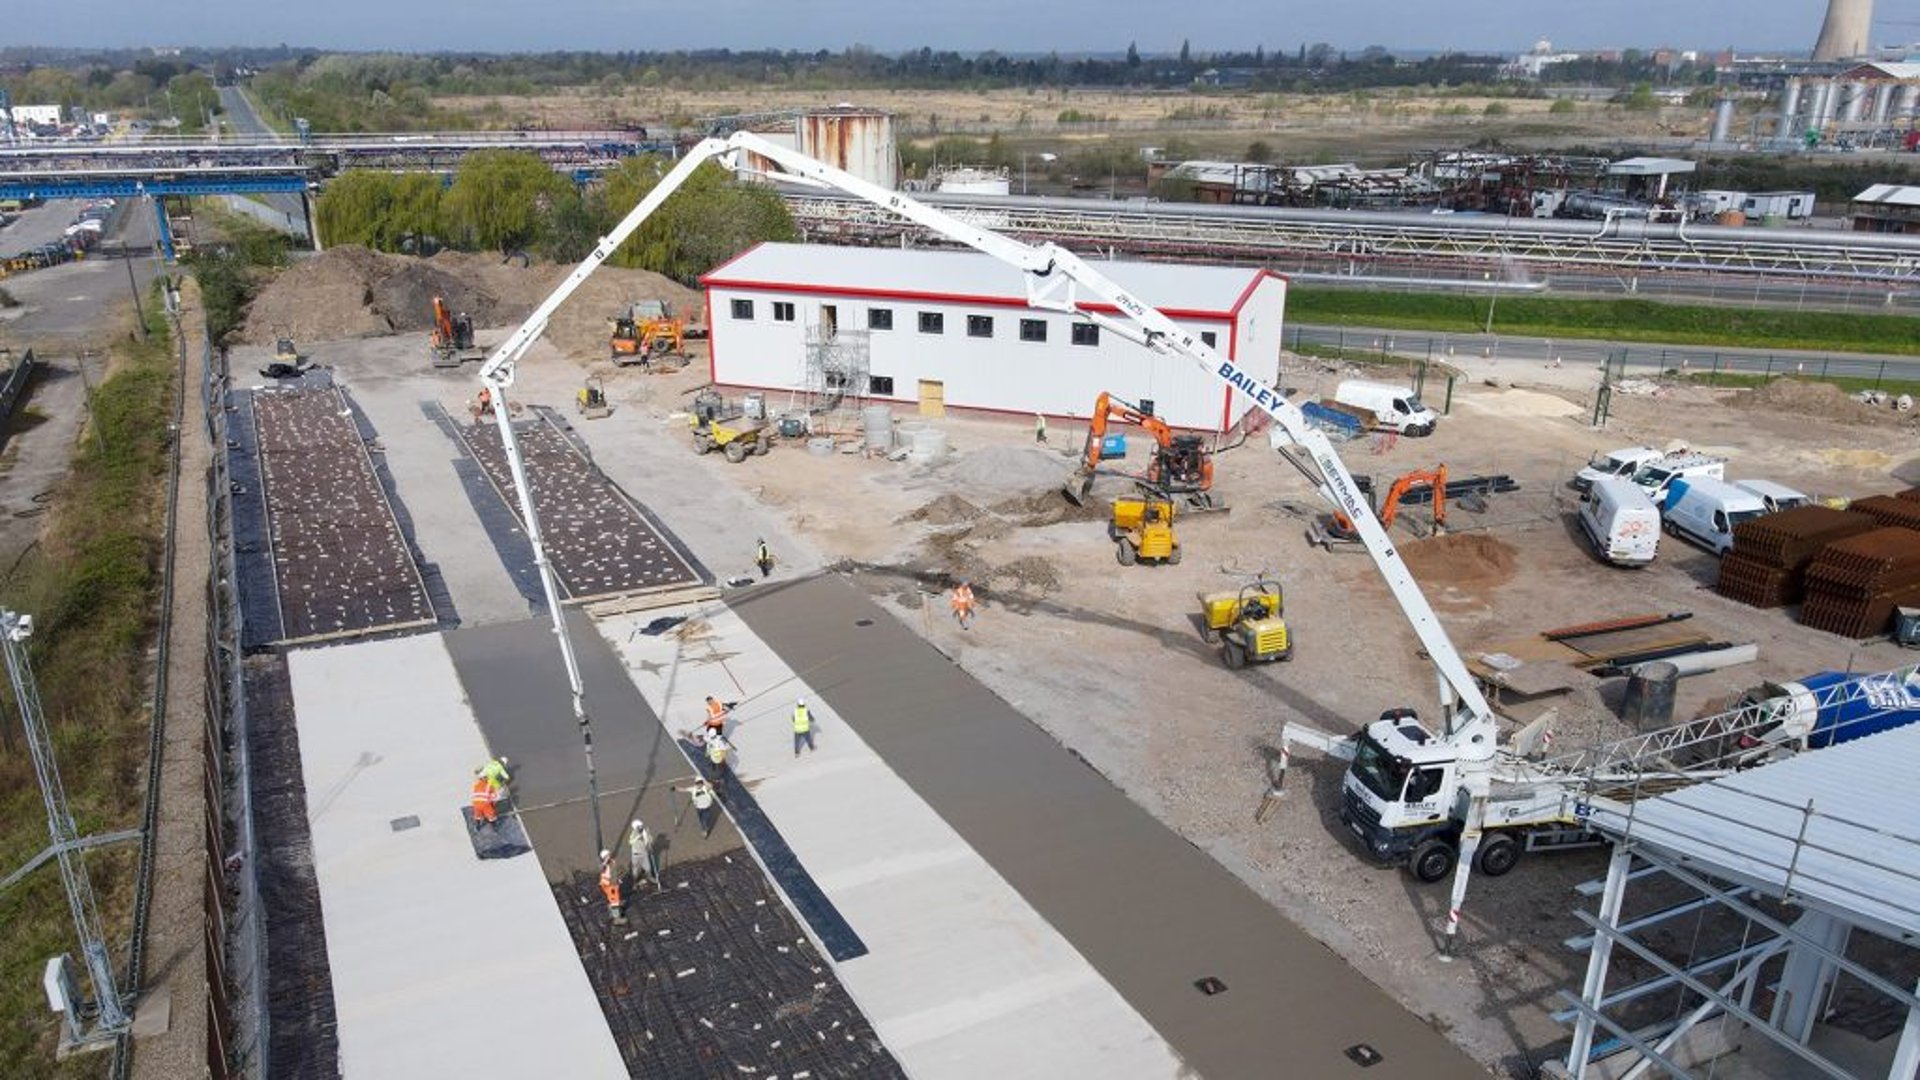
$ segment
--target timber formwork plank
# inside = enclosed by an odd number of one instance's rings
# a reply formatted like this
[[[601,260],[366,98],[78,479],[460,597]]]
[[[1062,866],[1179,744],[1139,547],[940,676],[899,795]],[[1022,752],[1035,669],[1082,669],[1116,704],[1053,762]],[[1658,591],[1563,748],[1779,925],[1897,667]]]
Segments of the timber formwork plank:
[[[310,643],[435,626],[437,617],[425,582],[343,392],[330,388],[255,392],[252,407],[282,626],[281,645]]]
[[[575,603],[706,585],[706,575],[643,508],[607,477],[549,415],[537,412],[533,419],[516,422],[515,435],[531,484],[548,554],[568,601]],[[485,473],[496,494],[520,521],[520,508],[497,426],[486,423],[457,428],[462,444]]]

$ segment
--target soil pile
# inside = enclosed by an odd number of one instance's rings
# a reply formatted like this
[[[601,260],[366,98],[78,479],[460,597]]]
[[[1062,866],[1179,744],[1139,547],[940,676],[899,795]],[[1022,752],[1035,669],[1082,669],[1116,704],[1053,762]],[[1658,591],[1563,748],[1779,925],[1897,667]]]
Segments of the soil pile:
[[[995,568],[990,575],[995,587],[1004,588],[1011,583],[1024,590],[1051,592],[1059,589],[1062,579],[1058,567],[1043,557],[1027,556]]]
[[[1515,552],[1508,544],[1485,534],[1450,534],[1402,545],[1400,549],[1408,567],[1423,584],[1446,585],[1462,589],[1485,590],[1498,587],[1511,579],[1515,571]]]
[[[382,254],[362,247],[343,246],[298,262],[261,290],[251,305],[240,336],[247,343],[268,344],[281,335],[309,341],[371,337],[400,332],[424,332],[431,326],[433,297],[443,297],[451,311],[468,313],[477,328],[496,328],[520,323],[570,273],[573,267],[539,263],[528,266],[483,254],[443,252],[428,259]],[[704,320],[700,294],[650,271],[603,267],[567,300],[549,322],[545,338],[566,353],[579,358],[605,357],[612,317],[637,300],[663,300],[690,323]],[[499,334],[482,335],[482,346],[494,344]]]
[[[907,521],[919,521],[938,526],[958,524],[975,521],[984,515],[985,511],[960,496],[947,493],[927,503],[900,519],[901,524]]]
[[[1073,471],[1073,464],[1058,453],[1039,447],[988,446],[962,454],[941,470],[950,486],[968,491],[989,491],[1010,494],[1038,489],[1057,489]]]
[[[1861,403],[1833,384],[1779,377],[1758,388],[1736,392],[1726,402],[1736,408],[1765,411],[1785,415],[1806,416],[1849,423],[1900,425],[1910,422],[1912,415],[1899,413],[1885,405],[1874,406]]]

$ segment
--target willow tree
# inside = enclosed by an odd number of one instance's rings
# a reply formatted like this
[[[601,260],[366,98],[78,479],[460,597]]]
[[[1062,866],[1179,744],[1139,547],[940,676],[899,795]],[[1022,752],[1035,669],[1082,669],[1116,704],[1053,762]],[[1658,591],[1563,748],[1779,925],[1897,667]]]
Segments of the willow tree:
[[[443,236],[443,183],[437,175],[415,173],[395,174],[373,171],[348,171],[329,181],[316,203],[315,212],[321,235],[328,245],[357,244],[388,251],[401,251],[409,237],[419,246],[422,238]]]
[[[533,153],[507,150],[483,150],[468,155],[459,166],[444,203],[448,221],[465,246],[508,252],[527,249],[541,236],[550,210],[572,194],[571,181],[554,170]]]
[[[759,241],[794,241],[799,235],[781,197],[767,185],[736,180],[717,164],[708,161],[614,254],[616,265],[649,269],[687,283]],[[613,221],[625,215],[659,183],[673,163],[651,156],[630,159],[609,174],[601,196],[606,216]]]

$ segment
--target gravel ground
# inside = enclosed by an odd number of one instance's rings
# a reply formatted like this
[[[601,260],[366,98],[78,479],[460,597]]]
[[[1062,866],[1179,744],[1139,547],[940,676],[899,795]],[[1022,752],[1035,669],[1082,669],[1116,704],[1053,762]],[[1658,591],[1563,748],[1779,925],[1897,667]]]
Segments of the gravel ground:
[[[1058,498],[1085,431],[1056,424],[1050,450],[1036,450],[1026,421],[946,417],[955,462],[926,468],[854,454],[858,418],[843,424],[844,452],[820,458],[791,443],[736,466],[690,452],[681,411],[707,369],[700,358],[674,376],[611,371],[591,348],[564,357],[543,343],[521,364],[517,400],[565,408],[587,365],[605,375],[614,417],[577,426],[608,475],[659,515],[721,579],[748,572],[754,537],[766,535],[778,559],[776,578],[837,564],[858,575],[897,615],[1370,977],[1491,1067],[1522,1074],[1566,1035],[1549,1016],[1559,989],[1576,986],[1585,961],[1560,943],[1578,930],[1572,886],[1604,869],[1597,852],[1527,858],[1511,876],[1474,883],[1456,960],[1435,955],[1446,893],[1361,860],[1331,817],[1340,768],[1303,755],[1279,811],[1264,825],[1254,823],[1282,723],[1295,719],[1347,732],[1392,706],[1433,707],[1433,676],[1368,558],[1307,546],[1303,513],[1319,510],[1316,495],[1257,438],[1220,458],[1218,486],[1235,509],[1175,523],[1187,557],[1180,566],[1118,568],[1099,513],[1073,510]],[[1456,509],[1452,529],[1472,538],[1415,572],[1463,652],[1550,627],[1653,611],[1693,611],[1704,632],[1761,645],[1760,662],[1682,683],[1680,714],[1767,678],[1791,678],[1828,667],[1891,668],[1903,658],[1890,644],[1865,646],[1800,627],[1787,612],[1751,609],[1712,594],[1713,557],[1669,540],[1651,569],[1620,571],[1595,562],[1571,525],[1565,481],[1594,450],[1679,437],[1731,457],[1730,476],[1763,476],[1827,497],[1895,491],[1920,479],[1913,433],[1805,416],[1789,408],[1728,409],[1714,392],[1691,388],[1616,398],[1609,430],[1589,429],[1591,389],[1564,368],[1532,386],[1520,365],[1503,365],[1502,380],[1527,384],[1524,396],[1462,381],[1436,437],[1344,447],[1351,469],[1384,480],[1444,461],[1453,475],[1512,473],[1522,490],[1489,498],[1484,514]],[[1282,580],[1298,645],[1293,662],[1230,673],[1197,634],[1195,594],[1235,586],[1261,573]],[[431,373],[411,338],[383,338],[339,353],[337,373],[381,424],[390,448],[412,437],[397,417],[428,398],[454,410],[475,388],[469,374]],[[986,607],[974,630],[964,635],[947,620],[941,592],[955,574],[972,576]],[[499,585],[449,572],[457,604],[469,618],[490,608],[469,597]],[[431,553],[458,515],[423,516],[422,545]],[[1592,712],[1619,697],[1611,683],[1573,704]],[[1552,702],[1514,707],[1524,720]],[[405,498],[410,466],[395,463]]]

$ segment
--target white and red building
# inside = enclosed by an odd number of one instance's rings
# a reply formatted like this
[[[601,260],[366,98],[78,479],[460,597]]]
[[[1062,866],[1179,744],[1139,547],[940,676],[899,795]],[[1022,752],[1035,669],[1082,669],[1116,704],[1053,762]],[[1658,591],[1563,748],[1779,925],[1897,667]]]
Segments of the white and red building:
[[[765,243],[704,275],[714,383],[731,388],[800,392],[806,388],[808,335],[852,331],[866,333],[869,377],[864,396],[876,401],[945,403],[943,407],[1085,418],[1101,391],[1135,402],[1152,402],[1155,413],[1175,427],[1218,432],[1234,427],[1251,405],[1192,359],[1155,353],[1085,319],[1029,307],[1023,273],[996,259],[978,253]],[[1207,341],[1211,347],[1270,385],[1278,376],[1286,282],[1265,269],[1102,261],[1096,269]],[[1118,311],[1081,291],[1081,309],[1115,315]]]

